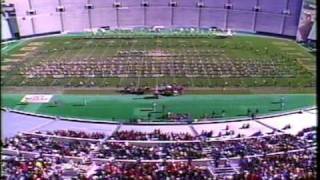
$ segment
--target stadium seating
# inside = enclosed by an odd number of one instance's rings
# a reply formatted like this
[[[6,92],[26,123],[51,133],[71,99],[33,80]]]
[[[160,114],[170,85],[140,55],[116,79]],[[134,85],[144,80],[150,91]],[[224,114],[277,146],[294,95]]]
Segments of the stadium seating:
[[[74,32],[81,32],[89,28],[97,28],[105,26],[109,26],[112,28],[122,28],[159,26],[163,26],[168,28],[177,27],[217,27],[223,29],[230,28],[235,31],[254,32],[262,32],[278,34],[282,35],[295,36],[298,24],[302,0],[292,0],[279,2],[276,0],[247,0],[243,1],[237,0],[228,1],[224,0],[205,0],[201,1],[202,7],[197,6],[198,0],[191,0],[177,1],[174,7],[169,6],[170,0],[157,1],[151,0],[145,1],[148,5],[144,7],[141,5],[142,1],[124,0],[118,2],[119,7],[113,6],[113,1],[92,0],[92,9],[85,9],[87,2],[86,0],[77,1],[67,0],[60,1],[54,0],[47,0],[45,1],[30,1],[30,10],[28,1],[15,1],[15,5],[20,33],[23,36],[39,34],[59,31]],[[65,11],[61,12],[55,11],[57,7],[63,7]],[[27,15],[26,11],[34,11],[35,15]],[[255,12],[253,7],[259,7],[259,11]],[[289,15],[282,13],[288,10]],[[49,20],[51,23],[42,23]]]
[[[314,167],[315,159],[315,155],[313,141],[305,141],[311,139],[305,134],[315,131],[314,127],[302,129],[296,136],[287,134],[269,135],[268,136],[234,139],[223,141],[216,140],[212,141],[202,140],[203,136],[211,136],[210,133],[206,133],[202,132],[198,137],[193,137],[191,142],[179,142],[179,140],[187,140],[184,138],[180,139],[168,137],[186,137],[184,133],[176,134],[163,133],[157,130],[148,134],[136,131],[122,131],[116,132],[107,139],[104,134],[99,132],[89,133],[82,131],[61,130],[19,134],[13,137],[5,139],[3,143],[4,153],[6,155],[3,159],[4,165],[4,171],[7,177],[13,176],[15,173],[26,176],[31,175],[46,177],[55,175],[60,176],[83,176],[88,178],[92,176],[98,176],[103,174],[109,177],[113,177],[115,175],[113,171],[118,168],[116,176],[127,176],[129,172],[127,168],[134,164],[134,168],[141,169],[148,167],[143,174],[148,176],[158,177],[167,176],[161,173],[171,173],[171,165],[178,169],[178,171],[183,172],[179,167],[184,167],[188,169],[191,174],[177,175],[192,177],[196,174],[208,178],[214,175],[225,177],[230,168],[236,170],[230,175],[235,176],[284,176],[315,177],[315,171]],[[276,165],[277,171],[272,171],[266,166],[272,166],[276,159],[281,163],[285,163],[291,168]],[[303,171],[299,174],[293,168],[302,168]],[[155,172],[158,174],[151,174],[154,170],[159,168],[159,166],[164,166]],[[76,169],[81,167],[86,174],[82,173]],[[44,167],[50,173],[40,172]],[[55,166],[62,166],[59,171],[55,170]],[[200,162],[207,162],[210,166],[205,166]],[[162,140],[175,140],[170,142],[162,142]],[[135,174],[130,177],[141,176],[142,174]],[[253,166],[257,166],[259,171],[253,169]],[[284,174],[285,170],[289,170],[288,174]],[[298,167],[294,162],[301,163]],[[163,160],[169,161],[163,164]],[[175,161],[180,163],[169,163]],[[140,142],[131,140],[141,140]],[[22,171],[18,170],[22,167]],[[25,163],[27,159],[28,164]],[[141,161],[145,163],[138,163]]]
[[[71,178],[95,178],[129,176],[133,178],[142,177],[160,179],[164,177],[179,177],[183,178],[199,176],[203,179],[226,178],[273,177],[297,177],[314,178],[316,174],[315,165],[315,152],[316,140],[315,131],[316,123],[314,114],[317,110],[309,110],[304,112],[266,118],[255,121],[242,121],[207,124],[181,125],[176,126],[172,125],[132,125],[100,124],[52,120],[9,112],[4,112],[6,131],[8,127],[8,117],[13,125],[19,122],[28,122],[16,127],[16,131],[5,132],[6,138],[2,140],[2,157],[4,177],[25,177],[36,176],[46,178],[50,177]],[[304,124],[300,123],[302,119],[306,120]],[[133,168],[138,172],[129,171]],[[23,130],[22,125],[28,128]],[[274,164],[276,159],[279,164]],[[274,170],[269,168],[274,166]]]
[[[157,179],[161,180],[178,179],[194,180],[235,179],[316,179],[316,109],[265,115],[259,114],[260,108],[248,109],[248,113],[238,118],[224,121],[225,109],[219,111],[219,117],[216,116],[216,109],[209,115],[205,112],[194,120],[188,112],[173,111],[166,113],[164,104],[162,112],[158,112],[156,107],[157,103],[150,101],[150,108],[135,108],[131,116],[137,124],[123,123],[119,117],[112,115],[112,121],[97,119],[86,122],[82,119],[63,117],[42,115],[18,111],[30,102],[20,104],[16,103],[15,110],[5,108],[1,111],[4,134],[1,140],[2,154],[1,159],[2,163],[1,178],[10,180],[23,179],[120,179]],[[255,33],[271,33],[279,35],[296,36],[302,0],[121,0],[13,0],[17,13],[17,21],[21,35],[26,36],[57,32],[82,32],[92,28],[109,27],[125,32],[135,28],[158,26],[166,28],[174,28],[174,32],[183,31],[190,40],[195,35],[188,32],[192,28],[210,28],[215,27],[219,29]],[[26,81],[36,81],[43,78],[51,78],[55,81],[69,77],[85,78],[92,77],[101,79],[126,77],[131,78],[139,77],[139,87],[140,79],[158,77],[165,78],[172,77],[176,78],[187,77],[198,83],[203,83],[196,78],[207,78],[205,84],[212,78],[222,79],[244,77],[273,79],[277,77],[294,77],[303,71],[292,65],[284,66],[284,61],[292,61],[282,56],[270,59],[264,58],[251,58],[247,61],[240,61],[244,58],[225,57],[227,51],[214,47],[229,46],[232,52],[242,48],[254,49],[255,43],[219,43],[212,45],[206,42],[213,33],[206,31],[200,40],[207,49],[198,49],[181,36],[166,46],[154,31],[150,33],[164,49],[177,44],[183,44],[182,52],[171,53],[167,50],[150,51],[132,48],[127,50],[121,48],[122,44],[130,45],[132,37],[130,33],[119,43],[113,39],[103,44],[94,43],[99,47],[116,46],[119,50],[114,55],[97,57],[89,55],[82,61],[76,53],[71,57],[60,55],[53,57],[60,61],[40,60],[38,65],[30,64],[22,67],[18,74],[27,77]],[[133,115],[139,114],[151,116],[151,111],[155,113],[162,113],[161,120],[167,118],[168,122],[144,122]],[[66,52],[70,47],[44,48],[35,51],[45,57],[50,52]],[[81,80],[77,85],[70,81],[63,84],[71,89],[75,87],[94,86],[98,82]],[[37,107],[56,106],[63,104],[55,100]],[[284,97],[278,102],[269,102],[284,110]],[[85,97],[82,104],[72,106],[90,109]],[[157,81],[156,92],[169,85]],[[81,44],[66,42],[72,44],[75,50],[82,48]],[[85,39],[92,44],[94,36],[86,36]],[[99,29],[96,39],[103,33]],[[106,111],[113,111],[99,104]],[[273,51],[265,47],[266,52]],[[227,85],[227,80],[220,83]],[[149,45],[143,45],[145,50]],[[254,52],[261,53],[260,49]]]
[[[124,28],[129,27],[137,27],[144,26],[144,12],[143,7],[136,6],[126,9],[120,9],[118,10],[119,16],[119,26]]]
[[[227,28],[240,30],[241,31],[253,32],[254,30],[254,12],[252,11],[240,11],[234,10],[229,13],[228,20]]]
[[[284,18],[282,15],[277,14],[273,14],[262,12],[261,12],[257,14],[256,24],[255,27],[255,31],[272,33],[279,34],[281,33],[282,29],[282,25]]]

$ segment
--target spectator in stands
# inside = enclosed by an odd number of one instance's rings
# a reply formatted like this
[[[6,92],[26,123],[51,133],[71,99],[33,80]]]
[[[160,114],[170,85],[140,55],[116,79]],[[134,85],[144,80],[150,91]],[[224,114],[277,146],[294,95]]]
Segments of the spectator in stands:
[[[139,132],[131,130],[132,131],[118,131],[111,136],[110,139],[119,140],[153,140],[166,141],[185,140],[193,140],[196,138],[195,137],[188,133],[172,133],[174,132],[168,133],[164,133],[157,129],[152,132],[148,133],[144,132]]]

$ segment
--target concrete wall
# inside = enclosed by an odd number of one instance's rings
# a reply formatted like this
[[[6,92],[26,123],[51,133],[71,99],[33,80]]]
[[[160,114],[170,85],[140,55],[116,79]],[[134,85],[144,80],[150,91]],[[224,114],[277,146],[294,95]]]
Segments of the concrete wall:
[[[13,38],[12,37],[12,36],[9,26],[8,22],[4,16],[2,14],[1,16],[1,40],[5,40]]]
[[[177,7],[169,7],[170,0],[144,0],[149,3],[147,7],[141,6],[142,0],[44,0],[8,0],[15,4],[18,18],[17,19],[21,36],[36,34],[46,33],[58,31],[80,32],[90,28],[95,28],[105,26],[109,26],[112,28],[120,28],[149,26],[182,27],[216,27],[224,29],[231,29],[237,31],[258,32],[264,32],[295,36],[298,24],[302,0],[175,0]],[[27,15],[26,11],[30,9],[36,10],[36,15]],[[57,6],[63,6],[66,12],[56,12]],[[94,9],[86,9],[85,4],[92,4]],[[198,2],[202,2],[205,6],[202,8],[196,7]],[[118,8],[113,6],[114,2],[118,2],[122,5]],[[231,9],[225,9],[225,4],[231,4]],[[261,7],[259,12],[253,11],[254,7]],[[290,10],[290,14],[283,14],[283,10]]]

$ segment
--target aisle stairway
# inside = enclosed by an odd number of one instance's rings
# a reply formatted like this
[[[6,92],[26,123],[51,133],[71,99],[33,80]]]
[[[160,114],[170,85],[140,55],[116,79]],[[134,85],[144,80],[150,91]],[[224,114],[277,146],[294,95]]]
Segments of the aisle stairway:
[[[216,167],[212,164],[211,163],[208,167],[208,169],[213,175],[214,176],[224,176],[222,177],[230,176],[234,176],[232,175],[237,174],[240,168],[238,165],[239,164],[230,164],[230,166],[228,167],[223,166],[225,165],[220,165],[217,167]]]

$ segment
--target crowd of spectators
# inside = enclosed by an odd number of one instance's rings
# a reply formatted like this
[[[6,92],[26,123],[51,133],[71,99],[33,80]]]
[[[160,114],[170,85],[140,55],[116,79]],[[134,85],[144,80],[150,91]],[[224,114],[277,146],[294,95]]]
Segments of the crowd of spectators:
[[[249,137],[241,139],[235,139],[221,141],[213,140],[205,141],[187,142],[153,143],[149,144],[133,142],[118,142],[113,140],[140,140],[144,141],[153,140],[173,141],[182,140],[196,140],[199,136],[192,136],[187,133],[165,133],[158,130],[149,133],[133,131],[119,131],[113,134],[109,140],[103,142],[75,139],[55,138],[40,135],[54,135],[66,137],[76,137],[77,133],[81,138],[98,139],[105,137],[103,133],[91,133],[59,130],[52,132],[43,132],[35,134],[26,134],[22,133],[10,138],[5,138],[3,148],[10,150],[18,150],[19,153],[32,153],[36,158],[26,160],[23,156],[9,157],[3,162],[4,171],[9,179],[15,177],[30,179],[48,179],[62,176],[61,164],[68,164],[72,166],[78,166],[78,164],[62,158],[68,156],[83,159],[90,159],[94,158],[124,160],[134,160],[138,161],[145,160],[189,160],[210,158],[217,160],[224,158],[239,158],[240,174],[235,175],[235,178],[254,179],[258,178],[267,179],[274,178],[295,179],[298,177],[311,178],[315,178],[315,152],[306,149],[315,145],[308,141],[308,135],[315,131],[314,127],[304,129],[295,136],[290,134],[276,134],[265,136]],[[148,179],[185,178],[194,179],[198,176],[202,179],[208,178],[208,172],[186,163],[182,164],[177,163],[164,165],[137,163],[132,164],[111,162],[98,167],[89,179],[110,178],[126,177],[136,179]],[[203,131],[200,136],[212,137],[212,131]],[[89,178],[78,172],[77,177]],[[230,130],[227,126],[225,130]]]
[[[53,157],[37,156],[33,158],[27,158],[20,155],[16,156],[8,156],[2,157],[2,164],[3,170],[2,178],[13,180],[16,179],[54,179],[58,180],[66,178],[75,179],[149,179],[156,179],[214,179],[212,175],[205,166],[196,166],[191,164],[191,161],[187,162],[179,162],[173,163],[169,162],[155,163],[142,163],[138,161],[130,163],[115,162],[95,163],[91,161],[86,163],[82,162],[77,162],[60,157]],[[238,173],[234,173],[233,179],[316,179],[316,154],[314,150],[302,150],[302,151],[255,157],[243,157],[238,161],[240,169]]]
[[[197,138],[188,133],[172,133],[174,132],[166,133],[162,132],[158,129],[157,129],[152,132],[141,132],[132,130],[128,131],[126,130],[122,131],[118,131],[113,134],[110,138],[110,139],[115,140],[134,140],[149,141],[153,140],[160,141],[168,141],[187,140],[194,140]]]
[[[34,179],[38,180],[43,179],[51,179],[62,180],[62,169],[58,166],[67,163],[71,163],[59,157],[44,157],[26,158],[19,155],[15,157],[11,156],[8,156],[2,157],[2,178],[5,179],[11,180],[22,179]]]
[[[97,142],[93,142],[77,140],[70,140],[66,141],[59,139],[54,139],[49,137],[41,136],[36,136],[28,134],[19,134],[10,138],[6,138],[4,142],[3,148],[6,148],[12,150],[17,150],[21,151],[41,153],[48,154],[52,154],[68,156],[84,156],[89,155],[90,151],[95,150]]]
[[[142,160],[161,159],[197,159],[208,158],[207,154],[203,152],[201,143],[168,143],[156,145],[148,146],[135,145],[126,143],[121,143],[117,142],[110,143],[106,142],[108,143],[104,143],[96,155],[99,158],[106,158],[113,157],[117,159],[138,159]]]
[[[305,128],[301,130],[301,131],[297,133],[297,136],[302,136],[306,133],[314,132],[318,129],[317,128],[316,126],[312,126],[312,127]]]
[[[90,133],[82,131],[66,130],[56,130],[54,131],[48,131],[44,132],[38,131],[34,133],[38,134],[42,134],[58,136],[70,137],[77,138],[95,139],[102,139],[106,137],[105,134],[98,132],[94,132]]]
[[[53,138],[49,136],[41,136],[41,134],[19,134],[13,137],[5,139],[3,147],[8,149],[13,150],[51,154],[57,154],[67,156],[74,156],[79,157],[93,154],[89,152],[96,152],[96,156],[100,158],[106,158],[113,157],[117,159],[198,159],[210,157],[236,157],[249,155],[264,154],[294,150],[312,146],[312,142],[310,142],[289,134],[280,134],[257,137],[252,137],[219,141],[221,140],[197,141],[190,143],[180,143],[176,142],[155,144],[145,146],[141,144],[135,144],[128,142],[118,142],[113,140],[139,140],[143,141],[154,140],[166,141],[189,140],[196,140],[198,136],[192,136],[187,133],[163,133],[159,130],[150,133],[134,131],[119,131],[114,133],[108,140],[101,144],[99,141],[87,141],[79,139],[66,139]],[[51,133],[49,131],[45,134],[53,134],[74,137],[74,134],[81,134],[81,137],[92,138],[100,138],[105,136],[99,133],[90,133],[67,131],[55,131]],[[204,131],[199,136],[211,136],[211,132]],[[209,150],[204,153],[204,149]],[[304,136],[308,140],[308,136]]]
[[[213,141],[208,144],[209,147],[211,147],[211,153],[213,157],[219,157],[223,156],[228,157],[237,157],[250,155],[263,154],[267,154],[277,152],[287,151],[292,150],[308,147],[309,145],[296,137],[292,135],[288,134],[278,134],[280,135],[265,136],[257,138],[247,138],[234,140],[222,141]]]
[[[205,167],[195,166],[188,163],[132,163],[128,164],[112,163],[107,163],[97,170],[96,169],[96,173],[91,176],[92,179],[136,179],[151,180],[156,179],[163,180],[172,179],[201,180],[206,180],[213,179],[212,176]]]
[[[247,158],[244,158],[239,161],[240,169],[240,175],[243,176],[243,179],[316,179],[316,166],[317,168],[316,159],[316,155],[315,151],[311,150],[304,150],[298,152],[280,154],[268,156]]]
[[[210,174],[205,166],[195,166],[188,162],[166,163],[167,162],[159,163],[141,163],[137,162],[131,163],[109,162],[101,163],[96,163],[91,161],[85,162],[76,162],[72,160],[66,160],[65,158],[57,157],[48,157],[40,156],[33,158],[27,158],[19,155],[15,157],[11,156],[2,157],[2,161],[3,173],[1,178],[10,180],[23,179],[34,179],[38,180],[47,179],[61,180],[66,179],[80,179],[84,180],[109,179],[144,179],[148,180],[157,179],[163,180],[170,179],[183,179],[198,180],[212,179],[212,175]]]
[[[190,114],[186,113],[176,113],[168,112],[165,118],[171,121],[178,122],[188,122],[188,120],[191,121],[192,117],[191,118]]]
[[[301,131],[297,134],[297,136],[306,140],[310,142],[316,143],[317,139],[316,128],[315,126],[311,126],[313,127],[306,128]]]

